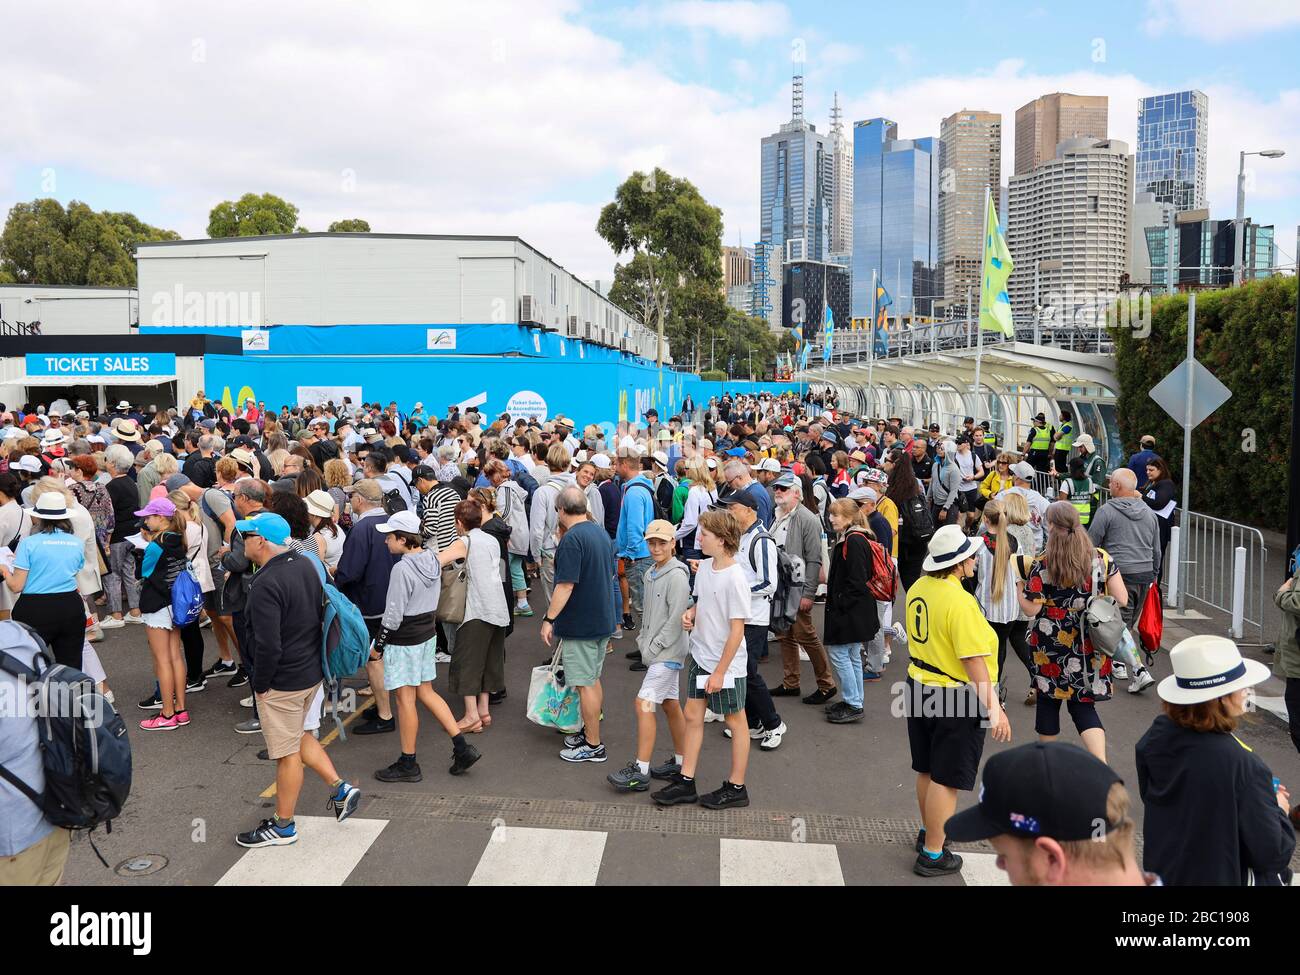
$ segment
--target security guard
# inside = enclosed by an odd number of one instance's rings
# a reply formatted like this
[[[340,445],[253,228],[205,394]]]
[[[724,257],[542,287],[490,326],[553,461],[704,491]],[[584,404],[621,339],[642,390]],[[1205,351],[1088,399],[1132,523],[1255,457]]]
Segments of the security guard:
[[[1060,490],[1062,498],[1069,501],[1079,514],[1081,524],[1085,529],[1089,525],[1096,503],[1098,485],[1085,475],[1085,461],[1077,456],[1069,460],[1069,477],[1061,481]]]
[[[1056,430],[1048,425],[1045,415],[1040,412],[1035,418],[1030,437],[1026,442],[1026,459],[1036,470],[1045,473],[1049,473],[1052,460],[1052,451]]]
[[[1061,426],[1054,436],[1055,445],[1054,468],[1057,474],[1063,477],[1068,467],[1069,455],[1075,440],[1075,429],[1072,417],[1072,412],[1068,409],[1062,409],[1060,415]]]

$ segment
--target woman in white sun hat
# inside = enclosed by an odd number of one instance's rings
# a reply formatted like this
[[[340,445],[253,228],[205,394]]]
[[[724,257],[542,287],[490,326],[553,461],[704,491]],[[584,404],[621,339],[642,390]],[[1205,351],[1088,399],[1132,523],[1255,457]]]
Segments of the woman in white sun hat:
[[[1249,705],[1250,688],[1268,678],[1267,666],[1244,658],[1229,638],[1201,634],[1183,640],[1168,653],[1174,672],[1157,686],[1164,710],[1136,746],[1139,791],[1144,804],[1144,865],[1170,885],[1276,885],[1289,883],[1296,835],[1288,820],[1289,794],[1256,753],[1232,733]]]
[[[5,585],[18,596],[11,617],[32,627],[47,644],[57,663],[80,669],[85,638],[85,612],[78,590],[78,574],[86,563],[84,542],[74,534],[67,500],[61,491],[39,494],[31,511],[31,533],[19,542],[12,567],[0,566]]]

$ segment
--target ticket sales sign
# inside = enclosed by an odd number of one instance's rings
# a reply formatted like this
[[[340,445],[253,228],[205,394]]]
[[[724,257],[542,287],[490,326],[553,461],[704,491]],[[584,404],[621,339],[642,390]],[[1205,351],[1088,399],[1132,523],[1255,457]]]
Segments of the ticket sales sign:
[[[160,376],[175,374],[175,353],[130,354],[126,353],[92,354],[75,355],[63,354],[28,353],[25,358],[27,374],[34,376],[63,376],[80,379],[111,379],[124,376]]]

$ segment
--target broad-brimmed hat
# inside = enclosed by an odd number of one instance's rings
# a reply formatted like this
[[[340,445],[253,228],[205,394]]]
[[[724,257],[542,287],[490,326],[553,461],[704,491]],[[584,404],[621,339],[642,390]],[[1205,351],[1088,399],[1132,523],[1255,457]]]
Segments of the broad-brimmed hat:
[[[114,429],[114,435],[117,439],[132,442],[141,442],[142,436],[139,430],[137,422],[132,419],[125,419],[120,421]]]
[[[304,500],[309,514],[320,517],[332,517],[336,507],[335,499],[326,490],[315,489]]]
[[[976,555],[983,546],[983,539],[978,536],[967,536],[959,525],[944,525],[937,530],[928,545],[928,553],[922,567],[925,572],[941,571],[958,564]]]
[[[1210,635],[1196,635],[1182,640],[1169,651],[1169,657],[1174,673],[1160,681],[1156,691],[1161,699],[1175,705],[1189,705],[1209,701],[1261,683],[1269,677],[1269,667],[1256,661],[1243,658],[1235,643],[1226,637]]]
[[[70,518],[66,499],[63,494],[55,492],[46,492],[39,495],[35,507],[30,514],[45,521],[60,520],[66,520]]]

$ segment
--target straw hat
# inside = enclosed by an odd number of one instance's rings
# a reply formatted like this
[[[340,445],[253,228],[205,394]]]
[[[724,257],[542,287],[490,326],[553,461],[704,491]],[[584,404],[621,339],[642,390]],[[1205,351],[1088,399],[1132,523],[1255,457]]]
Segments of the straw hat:
[[[142,436],[135,420],[129,419],[124,419],[119,422],[114,430],[114,434],[117,439],[132,442],[141,442]]]

